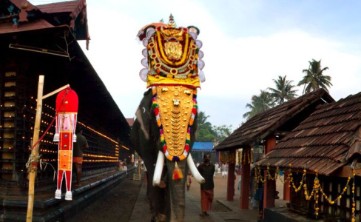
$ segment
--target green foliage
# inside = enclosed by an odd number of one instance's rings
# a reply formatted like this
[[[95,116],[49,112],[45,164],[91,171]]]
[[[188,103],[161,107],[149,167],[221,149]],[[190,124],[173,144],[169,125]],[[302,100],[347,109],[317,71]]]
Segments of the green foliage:
[[[224,125],[220,126],[212,126],[212,124],[206,119],[210,118],[202,111],[198,112],[197,123],[196,141],[203,142],[210,142],[208,141],[215,142],[220,142],[230,135],[231,133],[231,126],[228,126],[228,127]]]
[[[247,120],[258,114],[263,112],[274,106],[273,99],[270,93],[264,90],[261,90],[260,94],[257,97],[256,95],[252,96],[252,100],[251,103],[246,104],[246,107],[250,109],[251,110],[247,112],[242,116],[247,119]]]
[[[215,126],[213,127],[213,131],[214,131],[216,136],[215,137],[215,141],[217,142],[221,142],[226,138],[232,133],[232,126],[220,125],[222,126]]]
[[[322,88],[328,91],[328,87],[332,86],[331,79],[331,77],[322,73],[328,69],[328,67],[322,68],[321,67],[321,60],[317,61],[313,59],[311,60],[313,61],[309,61],[309,68],[307,69],[302,70],[302,72],[306,73],[304,77],[302,79],[298,84],[298,86],[304,85],[303,94],[310,93],[308,92],[314,91],[320,88]]]
[[[274,82],[276,87],[274,88],[268,88],[274,101],[277,105],[281,104],[285,102],[293,99],[296,98],[297,94],[296,95],[295,85],[292,84],[292,79],[291,81],[286,79],[286,74],[284,77],[280,76],[279,75],[277,80],[273,79]]]
[[[250,109],[249,111],[243,114],[243,118],[249,119],[256,115],[265,111],[268,109],[281,104],[285,102],[293,99],[297,97],[295,87],[290,80],[286,80],[286,76],[278,76],[278,79],[272,79],[275,84],[275,88],[267,88],[267,90],[261,90],[261,93],[258,95],[253,95],[251,99],[251,103],[246,103],[246,108]],[[306,74],[299,82],[297,86],[304,85],[303,94],[322,88],[328,91],[328,87],[332,86],[331,77],[323,74],[329,67],[321,68],[321,60],[319,61],[312,59],[312,61],[309,61],[309,68],[301,71]]]

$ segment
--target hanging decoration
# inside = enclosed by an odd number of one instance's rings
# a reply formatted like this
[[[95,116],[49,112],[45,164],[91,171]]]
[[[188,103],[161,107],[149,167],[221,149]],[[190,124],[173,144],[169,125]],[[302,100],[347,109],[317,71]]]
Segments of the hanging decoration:
[[[249,164],[253,162],[253,151],[252,153],[250,148],[244,148],[242,154],[242,164],[244,165]]]
[[[289,169],[283,171],[287,172],[287,178],[279,181],[284,183],[289,182],[289,186],[293,191],[297,193],[303,188],[305,200],[309,201],[313,199],[314,201],[314,213],[317,219],[320,210],[319,203],[320,196],[322,196],[330,205],[334,205],[337,201],[341,201],[342,198],[349,188],[351,180],[353,180],[351,191],[352,193],[351,220],[352,222],[356,222],[356,215],[355,210],[356,212],[355,191],[355,178],[356,174],[354,168],[352,171],[352,176],[349,176],[345,185],[342,189],[342,191],[335,199],[331,199],[329,194],[326,194],[321,185],[320,181],[318,177],[318,173],[319,172],[315,171],[315,177],[313,181],[312,191],[309,191],[306,181],[307,175],[307,170],[303,169],[302,177],[298,185],[296,185],[293,174],[291,168],[291,164]],[[268,180],[275,180],[280,177],[281,170],[277,166],[273,175],[272,174],[269,165],[264,172],[266,174],[262,174],[261,168],[257,165],[255,168],[255,183],[264,183]]]
[[[303,171],[302,177],[300,183],[298,187],[295,184],[294,180],[291,170],[288,175],[290,183],[290,187],[291,185],[296,193],[300,191],[302,189],[303,185],[304,182],[307,174],[307,170],[305,168]]]
[[[56,98],[56,114],[55,116],[56,120],[56,124],[54,137],[53,141],[58,143],[58,159],[57,182],[57,188],[55,192],[55,199],[61,199],[61,190],[63,178],[65,178],[66,191],[65,196],[65,200],[72,200],[72,194],[71,190],[72,178],[73,152],[73,142],[76,142],[76,137],[75,132],[77,120],[78,104],[78,97],[75,91],[69,87],[59,92]]]
[[[356,207],[355,194],[356,196],[355,191],[355,177],[356,173],[354,169],[353,170],[353,177],[352,192],[352,207],[351,218],[351,222],[355,222],[356,220]]]
[[[241,165],[242,161],[242,157],[243,149],[242,150],[238,150],[236,153],[237,157],[236,155],[237,163],[235,164]]]
[[[267,169],[267,179],[270,180],[277,180],[279,173],[279,167],[277,167],[274,173],[274,176],[272,176],[272,173],[270,171],[270,167],[268,164]]]
[[[234,151],[221,151],[220,154],[220,162],[224,164],[230,163],[232,164],[236,162],[236,152]]]

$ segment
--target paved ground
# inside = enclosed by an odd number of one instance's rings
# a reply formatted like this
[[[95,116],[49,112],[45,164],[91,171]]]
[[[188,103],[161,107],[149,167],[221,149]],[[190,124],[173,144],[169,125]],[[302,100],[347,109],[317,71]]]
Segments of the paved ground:
[[[68,218],[64,221],[69,222],[126,222],[130,221],[133,211],[135,205],[139,194],[141,189],[142,181],[132,180],[132,175],[128,175],[128,177],[122,181],[116,186],[107,192],[93,203],[91,203],[71,218]]]
[[[113,222],[146,222],[150,221],[150,214],[148,205],[145,194],[145,180],[134,180],[131,174],[125,180],[121,182],[115,187],[107,192],[93,203],[90,204],[71,218],[65,220],[69,222],[97,222],[102,221]],[[186,194],[186,216],[185,221],[190,222],[215,222],[230,221],[234,222],[257,221],[258,214],[257,210],[239,210],[239,192],[236,186],[236,193],[234,197],[234,201],[226,201],[226,188],[227,178],[217,174],[214,178],[215,180],[215,197],[213,205],[213,210],[208,217],[203,218],[199,216],[200,210],[200,191],[199,184],[193,182],[190,189]]]

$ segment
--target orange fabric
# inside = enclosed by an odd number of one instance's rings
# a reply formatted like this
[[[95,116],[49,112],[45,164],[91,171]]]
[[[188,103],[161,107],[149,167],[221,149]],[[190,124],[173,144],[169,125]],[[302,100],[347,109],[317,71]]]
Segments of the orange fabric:
[[[58,157],[59,161],[58,166],[59,170],[68,171],[72,170],[71,169],[71,157],[72,155],[71,150],[59,150]]]
[[[207,212],[211,210],[211,206],[213,201],[214,194],[213,190],[201,190],[201,206],[202,212]]]
[[[83,157],[73,157],[73,162],[75,163],[82,164],[83,162]]]

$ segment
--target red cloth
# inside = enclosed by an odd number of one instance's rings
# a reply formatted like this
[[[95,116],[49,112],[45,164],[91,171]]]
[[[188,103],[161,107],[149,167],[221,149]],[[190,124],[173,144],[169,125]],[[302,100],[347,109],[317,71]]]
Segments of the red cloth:
[[[62,112],[60,113],[67,112],[78,112],[78,96],[76,92],[69,87],[59,92],[56,98],[56,112]]]
[[[201,206],[202,212],[207,212],[211,210],[211,206],[213,201],[214,194],[213,190],[201,190]]]

